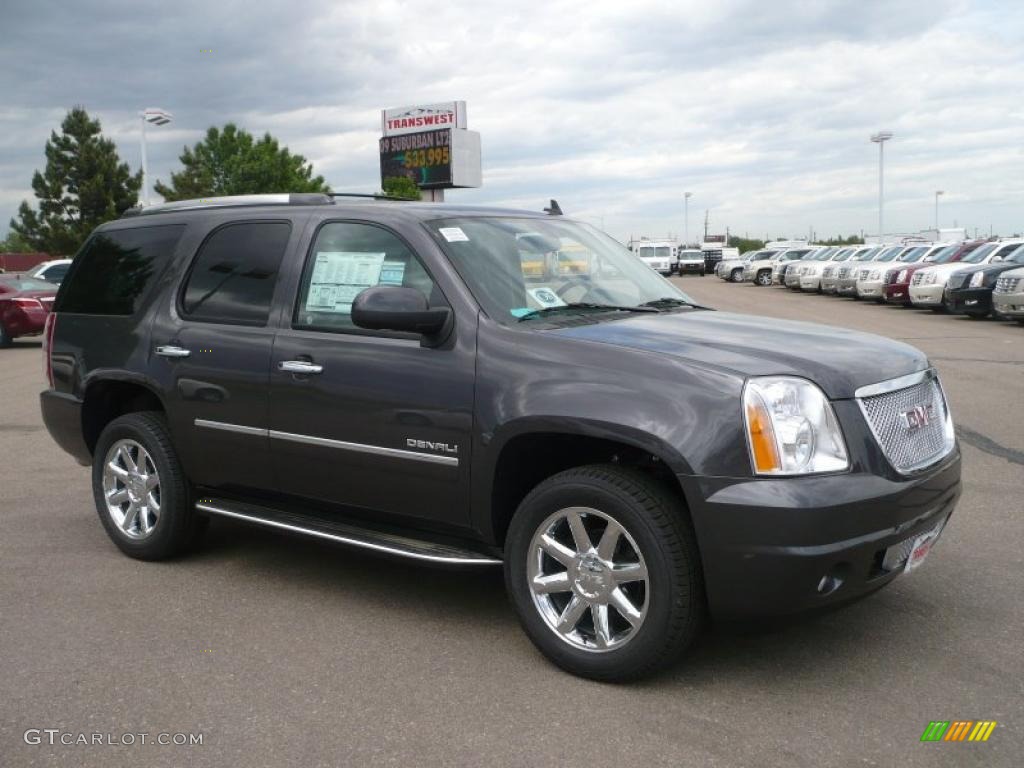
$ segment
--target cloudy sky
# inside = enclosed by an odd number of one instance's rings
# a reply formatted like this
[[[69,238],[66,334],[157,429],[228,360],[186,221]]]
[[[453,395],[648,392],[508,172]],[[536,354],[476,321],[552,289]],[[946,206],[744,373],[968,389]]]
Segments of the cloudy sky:
[[[683,191],[691,191],[689,231],[695,237],[708,210],[712,229],[753,236],[850,233],[877,229],[878,150],[867,138],[881,128],[896,133],[886,148],[886,229],[910,232],[933,225],[935,190],[945,190],[940,206],[941,224],[1010,234],[1024,229],[1024,3],[965,0],[679,0],[668,2],[590,0],[405,2],[332,0],[286,2],[81,2],[3,0],[0,17],[0,235],[21,199],[31,198],[30,175],[44,164],[43,145],[68,108],[80,103],[97,118],[134,170],[140,164],[138,109],[157,105],[174,113],[174,124],[148,131],[150,178],[168,179],[183,145],[196,142],[210,125],[232,121],[255,133],[270,132],[310,161],[337,191],[370,191],[379,188],[378,143],[381,107],[460,99],[468,102],[469,127],[482,133],[484,187],[448,192],[448,200],[539,209],[553,196],[568,213],[596,222],[619,237],[683,233]]]

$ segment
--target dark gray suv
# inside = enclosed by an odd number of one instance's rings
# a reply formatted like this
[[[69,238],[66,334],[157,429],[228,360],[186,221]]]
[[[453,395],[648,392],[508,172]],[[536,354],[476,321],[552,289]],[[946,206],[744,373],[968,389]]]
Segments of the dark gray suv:
[[[57,442],[91,470],[98,517],[115,544],[132,557],[161,560],[188,550],[213,515],[456,568],[504,564],[508,592],[526,632],[543,654],[572,673],[605,680],[632,679],[667,664],[692,640],[705,618],[776,615],[835,605],[870,593],[921,562],[953,511],[960,492],[960,459],[943,390],[925,355],[905,344],[834,328],[718,312],[698,305],[616,242],[588,225],[563,217],[502,210],[312,195],[196,200],[135,211],[98,229],[80,249],[45,329],[48,388],[41,396],[44,421]],[[562,265],[537,279],[536,263]]]

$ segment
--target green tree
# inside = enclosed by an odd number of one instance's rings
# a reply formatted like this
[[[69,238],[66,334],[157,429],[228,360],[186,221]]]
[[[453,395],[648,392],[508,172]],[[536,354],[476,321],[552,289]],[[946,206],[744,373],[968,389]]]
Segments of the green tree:
[[[157,180],[154,189],[167,201],[217,196],[268,193],[312,192],[328,192],[329,188],[322,177],[312,175],[312,165],[301,155],[293,154],[268,133],[257,140],[249,133],[228,122],[222,130],[214,127],[208,129],[205,139],[191,148],[185,147],[179,158],[184,167],[182,171],[172,174],[169,186]]]
[[[759,250],[764,247],[764,241],[755,239],[743,238],[730,235],[728,242],[728,246],[738,248],[742,254],[749,251]]]
[[[40,210],[34,211],[25,200],[19,205],[18,220],[11,219],[11,231],[34,250],[66,255],[74,253],[95,227],[118,216],[136,203],[141,183],[141,173],[131,174],[128,164],[121,162],[113,141],[102,138],[100,121],[90,118],[84,108],[76,107],[68,112],[61,125],[61,135],[53,131],[45,147],[46,167],[43,173],[36,171],[32,180],[33,190]]]
[[[863,238],[858,235],[851,235],[845,238],[838,236],[826,240],[820,241],[823,245],[835,245],[839,246],[844,245],[850,245],[863,244]]]
[[[33,250],[32,246],[23,236],[12,230],[8,234],[3,240],[0,240],[0,252],[7,253],[29,252]]]
[[[421,199],[421,193],[416,183],[407,177],[401,176],[384,178],[382,186],[384,195],[406,199],[415,200]]]

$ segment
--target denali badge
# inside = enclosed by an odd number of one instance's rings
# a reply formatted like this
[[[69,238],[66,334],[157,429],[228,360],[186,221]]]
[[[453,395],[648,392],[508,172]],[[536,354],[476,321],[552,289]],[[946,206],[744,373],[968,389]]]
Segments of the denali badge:
[[[420,440],[411,438],[407,438],[406,442],[408,447],[418,449],[423,449],[452,454],[458,454],[458,446],[445,443]]]
[[[928,425],[935,416],[933,403],[925,405],[917,405],[901,414],[902,420],[909,431],[914,431]]]

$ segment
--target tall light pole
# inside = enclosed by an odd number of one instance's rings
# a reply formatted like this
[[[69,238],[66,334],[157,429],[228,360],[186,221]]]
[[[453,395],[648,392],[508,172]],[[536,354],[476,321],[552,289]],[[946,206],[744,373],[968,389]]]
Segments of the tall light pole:
[[[938,236],[939,224],[939,215],[938,211],[939,203],[939,197],[945,193],[941,190],[937,190],[935,193],[935,229]]]
[[[688,201],[690,197],[692,197],[693,192],[684,192],[684,247],[689,247],[688,228]]]
[[[148,123],[159,126],[165,125],[171,122],[173,117],[169,112],[155,108],[148,108],[139,113],[141,130],[142,185],[140,191],[140,205],[145,206],[149,205],[148,171],[147,164],[146,137],[146,124]]]
[[[889,131],[880,131],[870,137],[871,142],[879,144],[879,221],[878,232],[880,241],[884,233],[884,142],[889,140],[893,137],[893,133]]]

